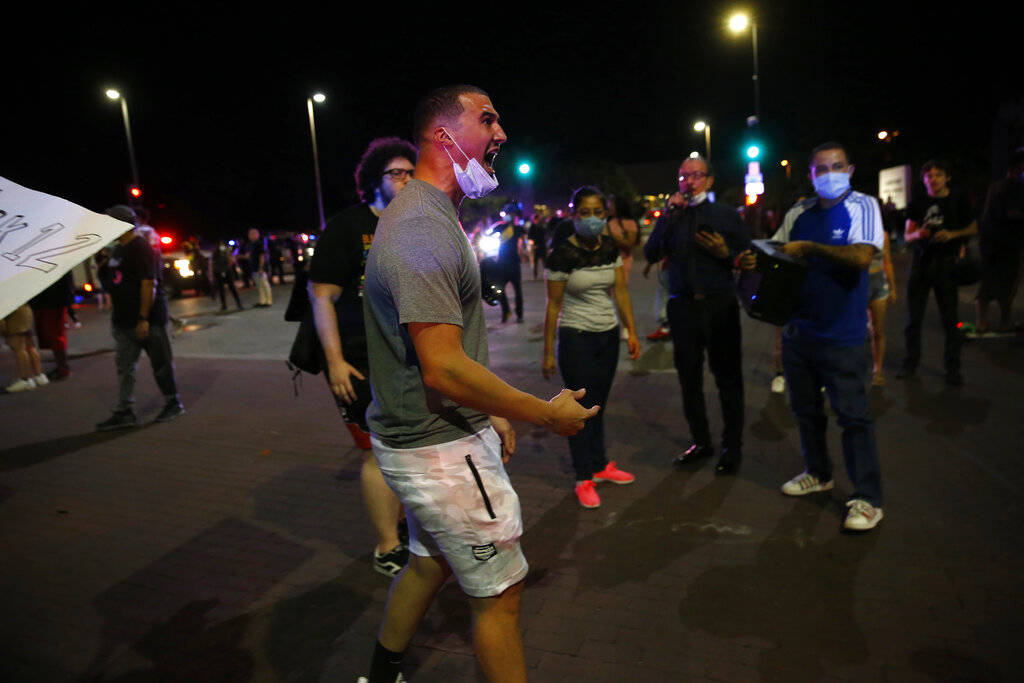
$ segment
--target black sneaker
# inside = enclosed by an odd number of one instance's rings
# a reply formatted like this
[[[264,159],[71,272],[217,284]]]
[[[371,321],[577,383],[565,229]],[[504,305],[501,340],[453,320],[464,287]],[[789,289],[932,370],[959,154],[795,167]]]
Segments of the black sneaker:
[[[378,572],[387,576],[392,577],[396,576],[406,564],[408,562],[409,554],[408,548],[404,545],[400,544],[386,553],[380,554],[375,547],[373,558],[374,569]]]
[[[167,403],[155,419],[155,422],[167,422],[175,419],[186,412],[180,401],[175,400]]]
[[[108,419],[96,424],[96,431],[107,431],[125,428],[135,427],[137,423],[136,415],[130,410],[116,411]]]

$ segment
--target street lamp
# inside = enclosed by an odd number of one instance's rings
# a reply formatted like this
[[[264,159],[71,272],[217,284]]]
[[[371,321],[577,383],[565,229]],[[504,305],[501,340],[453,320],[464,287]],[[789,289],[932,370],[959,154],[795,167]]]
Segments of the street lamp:
[[[752,77],[754,89],[754,117],[752,123],[748,118],[748,125],[756,125],[760,120],[760,105],[759,82],[758,56],[757,35],[757,24],[744,13],[736,13],[730,18],[728,23],[730,30],[734,33],[743,33],[749,24],[751,29],[753,52],[753,75]]]
[[[325,228],[325,220],[322,196],[322,190],[318,157],[318,151],[315,127],[313,106],[314,102],[321,104],[327,99],[323,93],[316,93],[307,99],[307,108],[313,153],[315,179],[320,225],[320,231],[323,232]]]
[[[704,132],[705,142],[705,157],[709,166],[711,162],[710,145],[711,128],[709,124],[702,120],[694,123],[693,128],[695,132]]]
[[[139,177],[132,138],[130,123],[126,99],[117,89],[109,88],[105,91],[105,95],[111,100],[119,100],[127,142],[128,149],[132,173],[132,188],[136,189],[140,187]]]

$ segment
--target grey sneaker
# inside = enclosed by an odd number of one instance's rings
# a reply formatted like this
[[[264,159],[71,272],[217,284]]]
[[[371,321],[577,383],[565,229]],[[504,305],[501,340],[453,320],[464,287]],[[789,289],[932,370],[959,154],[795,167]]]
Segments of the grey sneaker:
[[[136,415],[130,410],[116,411],[106,420],[96,424],[96,431],[107,431],[125,428],[135,427],[137,423]]]
[[[167,403],[155,419],[156,422],[167,422],[175,419],[186,412],[180,401],[175,400]]]
[[[812,493],[830,490],[833,486],[833,480],[823,481],[807,472],[803,472],[784,484],[781,489],[784,494],[791,496],[800,496]]]

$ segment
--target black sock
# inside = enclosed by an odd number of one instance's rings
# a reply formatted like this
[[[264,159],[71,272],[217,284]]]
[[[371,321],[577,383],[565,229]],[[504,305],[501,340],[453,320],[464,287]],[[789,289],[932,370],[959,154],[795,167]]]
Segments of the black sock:
[[[368,679],[370,683],[394,683],[399,674],[404,656],[404,652],[394,652],[387,649],[378,641],[375,646]]]

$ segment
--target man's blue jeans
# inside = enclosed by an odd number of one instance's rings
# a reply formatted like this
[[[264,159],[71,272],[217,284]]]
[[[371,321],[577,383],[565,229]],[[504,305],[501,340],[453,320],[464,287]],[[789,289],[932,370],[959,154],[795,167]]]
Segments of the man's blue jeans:
[[[824,481],[832,480],[832,462],[827,452],[826,437],[827,418],[824,409],[823,386],[842,430],[842,450],[848,474],[854,488],[851,498],[863,499],[875,506],[882,506],[882,490],[873,421],[869,411],[866,387],[869,375],[870,355],[866,344],[859,346],[836,346],[801,337],[796,329],[790,326],[783,333],[782,360],[791,405],[798,422],[806,471]]]

